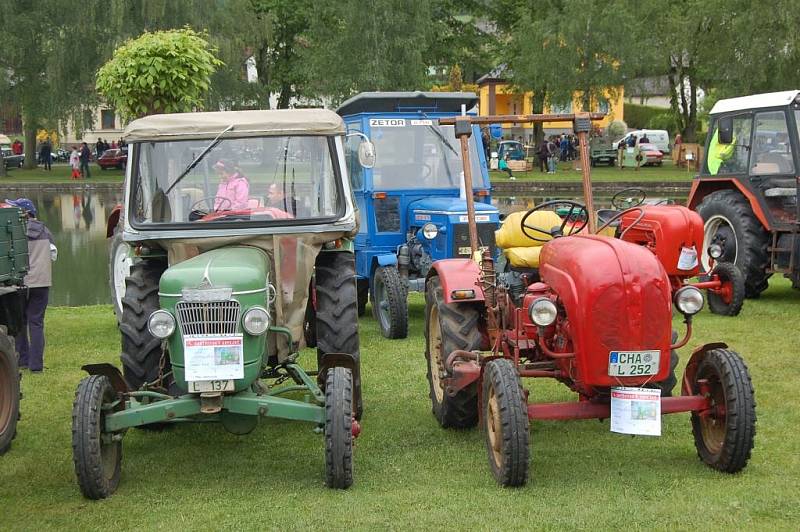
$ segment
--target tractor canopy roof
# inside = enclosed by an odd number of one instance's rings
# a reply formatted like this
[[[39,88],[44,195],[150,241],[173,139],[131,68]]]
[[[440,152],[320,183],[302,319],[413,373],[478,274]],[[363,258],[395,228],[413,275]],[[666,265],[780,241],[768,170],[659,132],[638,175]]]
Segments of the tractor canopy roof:
[[[323,109],[288,109],[286,110],[259,110],[183,113],[151,115],[132,121],[125,129],[123,136],[129,142],[175,140],[178,136],[182,139],[207,139],[214,138],[222,131],[232,125],[232,129],[224,134],[221,138],[233,138],[275,136],[321,135],[344,135],[345,127],[340,116],[331,111]]]
[[[751,95],[740,97],[719,100],[715,104],[710,112],[711,115],[726,113],[734,111],[785,106],[790,104],[800,96],[800,90],[786,91]]]
[[[407,113],[412,112],[445,113],[460,113],[462,105],[466,105],[467,112],[479,102],[477,94],[470,92],[427,92],[415,91],[413,92],[362,92],[344,102],[336,111],[343,116],[361,113]]]

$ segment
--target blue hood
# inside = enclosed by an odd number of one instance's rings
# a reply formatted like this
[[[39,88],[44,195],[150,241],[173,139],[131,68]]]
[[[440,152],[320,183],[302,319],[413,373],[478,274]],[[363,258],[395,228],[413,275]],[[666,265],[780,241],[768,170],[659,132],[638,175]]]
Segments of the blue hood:
[[[431,197],[415,201],[409,204],[409,212],[432,211],[437,212],[457,214],[461,213],[465,214],[467,211],[466,201],[456,197]],[[480,212],[497,213],[498,209],[488,204],[475,202],[475,211]]]

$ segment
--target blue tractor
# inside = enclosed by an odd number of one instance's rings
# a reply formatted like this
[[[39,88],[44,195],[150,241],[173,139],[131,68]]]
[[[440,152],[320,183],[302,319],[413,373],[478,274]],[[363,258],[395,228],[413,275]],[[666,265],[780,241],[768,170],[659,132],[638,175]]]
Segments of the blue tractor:
[[[479,99],[473,93],[401,92],[370,92],[357,95],[343,103],[338,110],[346,124],[348,132],[346,153],[356,204],[360,212],[360,228],[355,240],[359,316],[363,315],[369,298],[382,334],[387,338],[405,338],[408,330],[407,294],[409,290],[424,292],[425,279],[433,261],[452,257],[470,257],[470,248],[465,193],[472,194],[475,200],[480,245],[495,251],[494,232],[499,223],[499,211],[491,205],[491,191],[482,137],[478,126],[474,126],[469,142],[474,190],[463,191],[463,168],[459,140],[455,138],[453,126],[440,126],[437,119],[457,115],[475,106]],[[373,143],[375,155],[374,167],[366,168],[359,164],[358,150],[367,138]]]

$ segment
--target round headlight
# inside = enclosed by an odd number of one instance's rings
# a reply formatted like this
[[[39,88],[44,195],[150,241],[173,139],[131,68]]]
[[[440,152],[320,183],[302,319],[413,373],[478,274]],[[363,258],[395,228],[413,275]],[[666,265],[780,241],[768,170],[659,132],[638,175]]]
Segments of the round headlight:
[[[686,315],[693,315],[699,312],[704,307],[704,298],[702,293],[698,288],[691,286],[685,286],[677,291],[675,295],[675,304],[679,311]]]
[[[708,255],[715,259],[719,259],[723,254],[723,249],[721,245],[715,243],[708,246]]]
[[[254,336],[263,334],[269,326],[269,314],[267,310],[262,307],[257,306],[249,309],[244,313],[242,324],[246,332]]]
[[[175,329],[175,319],[170,313],[164,310],[157,310],[151,314],[148,320],[148,330],[156,338],[164,339],[172,335]]]
[[[556,320],[557,314],[557,309],[554,303],[548,299],[543,297],[535,300],[529,307],[529,315],[532,322],[541,327],[545,327],[551,325]]]
[[[422,228],[422,234],[426,239],[431,240],[435,238],[438,234],[438,229],[435,224],[431,223],[426,223]]]

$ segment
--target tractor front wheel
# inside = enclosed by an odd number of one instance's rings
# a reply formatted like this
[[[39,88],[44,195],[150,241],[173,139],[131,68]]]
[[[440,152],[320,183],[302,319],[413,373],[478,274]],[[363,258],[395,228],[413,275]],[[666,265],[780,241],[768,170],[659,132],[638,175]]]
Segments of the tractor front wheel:
[[[710,274],[712,277],[716,275],[723,285],[720,289],[715,291],[709,290],[707,296],[709,307],[712,313],[727,316],[735,316],[739,314],[742,308],[745,297],[745,279],[740,269],[732,263],[721,262],[716,264]]]
[[[329,368],[326,378],[325,393],[325,425],[324,429],[325,447],[326,484],[329,488],[340,489],[345,489],[351,486],[353,482],[353,422],[354,418],[353,403],[353,389],[352,374],[349,369],[341,367]]]
[[[515,487],[524,485],[527,481],[529,456],[529,420],[520,378],[512,362],[507,359],[494,359],[487,364],[484,372],[482,398],[483,400],[482,411],[485,428],[485,440],[490,468],[497,482],[504,487]]]
[[[472,351],[482,349],[483,337],[479,328],[480,314],[476,307],[463,303],[445,303],[440,279],[434,276],[428,283],[426,294],[425,326],[426,338],[426,356],[428,363],[428,371],[429,393],[432,405],[432,413],[442,427],[449,428],[471,428],[478,423],[478,386],[475,382],[452,395],[446,394],[443,379],[447,374],[445,362],[450,353],[456,350]]]
[[[106,412],[105,405],[114,401],[116,396],[108,378],[100,375],[92,375],[83,379],[77,388],[72,413],[72,437],[73,459],[79,487],[85,497],[95,500],[107,498],[116,491],[120,478],[122,454],[122,443],[120,434],[104,434],[103,429]]]
[[[13,339],[5,333],[4,327],[0,332],[0,454],[4,454],[10,447],[12,441],[16,435],[16,427],[19,416],[20,394],[20,376],[17,357]]]
[[[383,266],[377,268],[373,279],[372,294],[372,307],[374,316],[378,322],[381,333],[385,338],[392,339],[406,338],[408,333],[408,321],[407,290],[397,268],[393,266]]]
[[[703,412],[693,412],[691,420],[696,449],[701,460],[710,467],[726,473],[736,473],[745,467],[750,457],[754,442],[756,419],[754,392],[748,370],[743,360],[736,352],[725,349],[714,349],[707,352],[698,365],[692,388],[694,394],[706,393],[711,401],[710,410]]]

